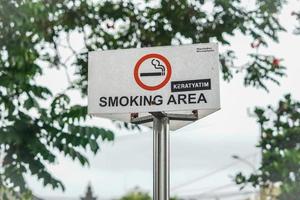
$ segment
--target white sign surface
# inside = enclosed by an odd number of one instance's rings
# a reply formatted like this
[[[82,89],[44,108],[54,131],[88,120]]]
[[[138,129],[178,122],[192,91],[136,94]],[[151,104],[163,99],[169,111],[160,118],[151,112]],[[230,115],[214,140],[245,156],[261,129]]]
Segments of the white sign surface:
[[[219,74],[219,58],[217,44],[211,43],[199,44],[176,46],[133,49],[100,51],[89,52],[88,87],[88,112],[93,115],[123,121],[130,122],[132,113],[138,113],[138,117],[148,115],[149,112],[162,111],[167,113],[188,114],[197,111],[199,119],[220,109]],[[189,122],[171,121],[171,128],[173,130],[181,127]],[[151,126],[151,122],[147,125]]]

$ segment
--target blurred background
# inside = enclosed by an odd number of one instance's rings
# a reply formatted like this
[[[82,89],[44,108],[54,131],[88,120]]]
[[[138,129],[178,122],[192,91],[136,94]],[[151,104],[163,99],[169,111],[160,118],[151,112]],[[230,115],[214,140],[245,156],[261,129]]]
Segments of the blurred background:
[[[209,116],[171,133],[171,199],[242,200],[300,200],[300,86],[299,82],[300,22],[300,2],[296,0],[169,0],[104,1],[92,0],[2,0],[0,4],[0,85],[0,199],[90,200],[113,199],[152,199],[152,188],[153,182],[152,129],[100,118],[93,118],[87,115],[87,52],[95,50],[121,49],[212,42],[217,42],[220,48],[221,110]]]

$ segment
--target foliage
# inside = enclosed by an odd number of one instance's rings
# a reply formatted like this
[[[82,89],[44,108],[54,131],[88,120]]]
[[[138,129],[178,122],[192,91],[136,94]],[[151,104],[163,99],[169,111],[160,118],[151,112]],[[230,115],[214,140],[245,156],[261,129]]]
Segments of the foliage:
[[[33,196],[31,192],[32,191],[27,191],[22,193],[22,194],[15,192],[15,191],[4,188],[0,188],[0,194],[1,200],[33,200]]]
[[[121,198],[120,200],[150,200],[152,199],[150,195],[146,192],[141,191],[139,188],[134,188],[134,189]]]
[[[150,195],[149,194],[149,193],[143,191],[137,187],[135,188],[126,194],[124,195],[126,196],[121,197],[120,200],[150,200],[152,199]],[[178,198],[174,197],[171,197],[170,200],[175,200]]]
[[[64,188],[62,182],[55,178],[47,171],[46,164],[51,164],[55,162],[56,156],[55,152],[60,152],[86,165],[88,161],[82,153],[83,149],[90,148],[95,154],[99,149],[98,138],[109,141],[113,139],[113,133],[102,128],[92,127],[82,125],[86,119],[87,110],[85,105],[74,105],[68,95],[69,91],[79,91],[84,99],[87,94],[87,52],[92,50],[99,49],[105,50],[110,49],[127,48],[216,41],[228,48],[227,52],[222,52],[220,59],[224,79],[229,81],[232,77],[234,72],[245,71],[245,84],[266,89],[267,80],[277,83],[277,79],[284,74],[284,69],[279,62],[274,62],[275,57],[261,55],[257,52],[249,56],[249,61],[242,69],[236,70],[234,53],[230,48],[230,42],[228,38],[239,32],[252,38],[257,44],[252,47],[256,49],[266,44],[268,39],[278,42],[278,32],[285,30],[279,23],[277,15],[281,8],[284,1],[280,0],[258,0],[254,9],[246,9],[239,0],[215,0],[211,1],[165,0],[158,3],[147,0],[142,4],[137,2],[125,1],[60,0],[2,0],[0,4],[0,116],[0,146],[3,157],[0,173],[0,186],[17,189],[23,191],[27,188],[24,178],[24,174],[28,173],[37,177],[45,186],[49,185],[55,188]],[[69,86],[63,93],[55,94],[46,86],[41,85],[37,80],[49,68],[64,70],[68,73],[74,69],[75,73],[68,76]],[[71,39],[74,34],[79,35],[76,41],[82,41],[83,45],[81,49],[74,48]],[[71,56],[65,59],[62,55],[63,51],[71,52]],[[205,9],[206,5],[211,4],[213,9]],[[273,59],[272,63],[269,58]]]
[[[296,16],[297,21],[298,19],[299,24],[300,24],[300,12],[293,12],[292,15]],[[296,27],[295,34],[300,34],[300,25],[298,25],[298,27]]]
[[[236,182],[243,185],[251,183],[253,186],[267,189],[268,188],[273,188],[278,184],[280,188],[280,193],[279,200],[298,200],[300,195],[300,148],[300,102],[292,100],[290,95],[286,95],[283,100],[281,100],[276,108],[270,106],[266,109],[260,108],[256,108],[255,113],[262,132],[261,140],[258,147],[262,149],[262,164],[258,171],[247,177],[240,172],[236,177]]]

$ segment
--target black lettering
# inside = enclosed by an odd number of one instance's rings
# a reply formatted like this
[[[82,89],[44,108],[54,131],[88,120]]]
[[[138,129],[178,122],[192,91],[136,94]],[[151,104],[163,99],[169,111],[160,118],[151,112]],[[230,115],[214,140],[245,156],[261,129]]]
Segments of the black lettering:
[[[188,100],[189,104],[195,104],[196,102],[196,94],[194,93],[192,94],[188,94]]]
[[[108,102],[108,106],[111,107],[118,106],[118,97],[109,97],[108,100],[109,98]]]
[[[162,105],[163,101],[162,96],[160,95],[156,95],[153,100],[156,106],[157,105]]]
[[[143,101],[144,105],[143,103],[144,106],[149,105],[153,104],[152,103],[152,96],[149,96],[149,98],[146,96],[144,96],[144,103]]]
[[[182,101],[185,103],[183,104],[187,104],[186,99],[186,95],[184,94],[179,94],[178,97],[178,104],[181,104],[181,100]]]
[[[142,96],[139,96],[139,101],[140,99],[139,104],[141,106],[142,106],[143,100]]]
[[[107,98],[105,97],[100,97],[99,107],[100,105],[100,107],[104,107],[107,106]]]
[[[124,96],[122,96],[119,101],[120,101],[120,105],[123,106],[127,106],[129,102],[129,101],[128,97]],[[124,98],[125,102],[123,100]]]
[[[171,102],[172,103],[176,105],[177,103],[175,99],[174,95],[170,95],[170,96],[168,100],[167,104],[168,106]]]
[[[207,103],[207,101],[203,93],[201,93],[198,99],[198,102],[196,103],[200,103],[202,101],[206,103]]]
[[[133,106],[134,103],[136,106],[139,106],[137,100],[137,98],[140,96],[134,96],[136,97],[130,96],[130,106]]]

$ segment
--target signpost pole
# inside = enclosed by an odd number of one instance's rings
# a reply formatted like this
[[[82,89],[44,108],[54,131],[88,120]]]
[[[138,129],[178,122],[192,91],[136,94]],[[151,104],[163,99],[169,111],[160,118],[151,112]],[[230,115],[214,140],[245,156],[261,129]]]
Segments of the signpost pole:
[[[153,171],[154,169],[153,176],[153,187],[154,189],[153,194],[154,200],[169,200],[170,192],[170,171],[169,158],[170,152],[169,123],[169,118],[166,116],[152,114],[154,115],[153,122],[153,150],[154,164]]]

